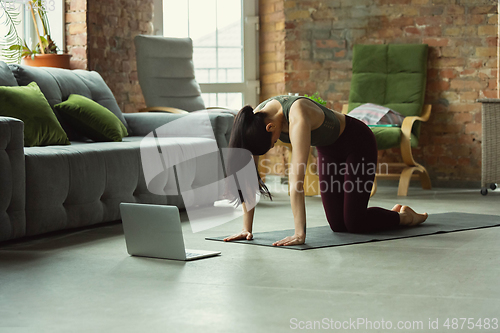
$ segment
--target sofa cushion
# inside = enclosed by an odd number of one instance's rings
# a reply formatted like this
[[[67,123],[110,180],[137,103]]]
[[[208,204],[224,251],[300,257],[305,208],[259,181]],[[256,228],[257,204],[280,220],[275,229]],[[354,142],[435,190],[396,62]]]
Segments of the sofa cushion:
[[[55,105],[54,108],[67,122],[81,134],[95,141],[112,141],[119,142],[128,134],[126,129],[122,122],[110,111],[96,102],[86,97],[72,93],[66,101]]]
[[[29,147],[43,145],[62,144],[66,145],[70,143],[65,132],[62,128],[47,101],[36,83],[32,82],[26,86],[4,87],[0,87],[0,104],[2,107],[0,110],[0,115],[19,119],[23,121],[25,125],[24,130],[24,145]]]
[[[20,86],[26,85],[33,81],[36,81],[51,107],[68,99],[71,94],[78,94],[89,98],[110,110],[125,126],[129,130],[128,125],[111,91],[102,78],[96,71],[74,70],[43,67],[33,67],[17,65],[9,65],[17,81]],[[70,127],[63,123],[65,130]]]
[[[12,72],[7,64],[1,61],[0,62],[0,86],[16,86],[18,85],[16,80]]]
[[[148,189],[141,164],[141,137],[126,137],[123,142],[90,143],[72,142],[71,146],[56,147],[54,146],[25,148],[26,172],[26,221],[27,235],[34,235],[46,232],[112,221],[120,219],[119,202],[135,202],[155,204],[167,204],[183,207],[182,197],[177,194],[176,177],[172,169],[162,173],[155,179],[168,195],[154,195]],[[186,161],[184,165],[177,168],[178,177],[184,180],[180,188],[203,186],[206,179],[213,179],[217,174],[217,168],[208,168],[203,156],[196,160]],[[211,145],[214,140],[198,138],[186,138],[182,144]],[[169,138],[159,138],[160,147],[167,149],[179,143]]]

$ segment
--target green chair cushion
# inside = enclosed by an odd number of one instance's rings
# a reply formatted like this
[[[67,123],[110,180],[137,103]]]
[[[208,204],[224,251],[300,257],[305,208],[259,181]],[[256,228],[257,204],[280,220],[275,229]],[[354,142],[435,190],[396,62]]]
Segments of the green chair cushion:
[[[373,127],[372,130],[375,136],[377,144],[377,150],[383,150],[398,147],[400,146],[401,134],[401,127]],[[411,147],[418,147],[418,137],[412,133],[411,136]]]
[[[349,111],[365,103],[373,103],[390,108],[406,116],[419,116],[424,104],[426,82],[428,45],[424,44],[389,44],[387,45],[355,45],[353,51],[353,73],[349,98]],[[417,121],[412,128],[413,135],[418,139],[420,125]],[[386,129],[377,136],[377,142],[382,138]],[[387,144],[378,144],[380,149]],[[393,138],[387,141],[392,142]]]
[[[19,119],[24,122],[24,146],[28,147],[46,145],[66,145],[70,144],[66,134],[61,126],[48,102],[38,86],[34,81],[25,86],[14,86],[10,87],[4,86],[0,86],[0,116],[5,116]]]
[[[103,106],[86,97],[72,93],[67,100],[54,106],[54,108],[64,120],[68,122],[78,133],[95,141],[103,142],[108,141],[112,141],[117,142],[122,141],[122,138],[128,135],[126,128],[117,116]]]

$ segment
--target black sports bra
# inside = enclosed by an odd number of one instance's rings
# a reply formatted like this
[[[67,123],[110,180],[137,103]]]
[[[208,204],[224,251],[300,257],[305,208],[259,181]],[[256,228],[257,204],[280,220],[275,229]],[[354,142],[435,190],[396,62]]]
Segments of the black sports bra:
[[[311,146],[325,146],[333,144],[339,136],[340,130],[340,123],[334,112],[322,105],[310,99],[312,101],[323,110],[325,117],[321,126],[311,131]],[[287,121],[289,122],[289,114],[292,104],[297,100],[303,98],[309,98],[302,96],[294,96],[283,95],[270,98],[264,101],[257,106],[257,109],[262,109],[270,100],[277,100],[282,105],[283,113]],[[289,134],[282,132],[280,136],[280,140],[286,143],[290,143]]]

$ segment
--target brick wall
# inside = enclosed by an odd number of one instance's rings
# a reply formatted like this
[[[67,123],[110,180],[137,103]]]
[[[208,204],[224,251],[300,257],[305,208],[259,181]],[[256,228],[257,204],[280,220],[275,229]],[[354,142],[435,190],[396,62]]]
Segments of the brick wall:
[[[86,0],[65,0],[66,12],[65,18],[66,42],[66,51],[72,55],[71,62],[71,68],[76,69],[87,69],[87,61],[88,57],[87,52],[87,5]]]
[[[351,77],[352,45],[358,44],[401,43],[426,43],[430,46],[426,103],[433,104],[433,112],[430,121],[422,125],[420,147],[414,151],[415,159],[427,167],[434,181],[480,181],[481,149],[481,105],[475,101],[479,97],[497,97],[497,2],[493,0],[341,0],[318,1],[282,0],[285,19],[285,92],[303,93],[311,94],[318,90],[322,97],[328,99],[330,108],[340,111],[342,106],[348,99]],[[380,161],[399,161],[399,148],[379,153]]]
[[[284,66],[286,57],[285,52],[285,39],[286,35],[285,28],[284,0],[259,0],[259,16],[260,22],[259,45],[260,76],[261,84],[261,92],[260,97],[262,101],[273,96],[285,94],[285,70]],[[267,167],[271,168],[271,174],[285,174],[285,166],[288,160],[288,155],[286,147],[277,146],[263,157]]]
[[[72,67],[93,70],[99,72],[112,91],[120,107],[123,112],[135,112],[141,108],[146,107],[138,81],[133,37],[138,34],[152,34],[153,6],[153,0],[108,0],[104,1],[92,0],[66,0],[66,39],[68,52],[73,55],[72,60]]]
[[[285,75],[284,71],[285,55],[285,26],[284,3],[282,0],[259,0],[260,27],[259,42],[261,90],[261,99],[264,100],[273,96],[285,93]]]
[[[89,69],[99,72],[113,92],[118,103],[123,112],[136,112],[141,108],[146,107],[139,84],[137,74],[135,51],[133,39],[137,34],[152,34],[153,28],[152,24],[153,14],[153,0],[108,0],[104,1],[94,0],[88,0],[88,29]]]

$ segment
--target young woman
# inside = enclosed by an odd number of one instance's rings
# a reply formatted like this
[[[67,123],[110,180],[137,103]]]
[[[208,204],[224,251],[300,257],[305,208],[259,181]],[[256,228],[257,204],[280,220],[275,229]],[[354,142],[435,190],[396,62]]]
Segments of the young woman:
[[[399,225],[414,226],[427,220],[427,213],[418,214],[407,206],[395,205],[391,211],[377,207],[367,208],[374,179],[377,160],[377,148],[375,138],[369,127],[359,120],[329,109],[305,97],[299,96],[277,96],[264,101],[254,110],[249,105],[240,110],[234,121],[229,147],[247,149],[255,156],[262,155],[272,148],[278,139],[292,144],[293,150],[289,178],[291,203],[295,227],[295,234],[275,242],[274,246],[282,246],[304,244],[306,237],[306,215],[303,185],[310,145],[316,146],[318,153],[318,169],[322,202],[328,222],[334,232],[364,233],[393,228]],[[254,208],[247,210],[243,201],[244,214],[242,231],[223,240],[253,239],[252,230]],[[270,193],[264,183],[259,179],[260,192],[270,197]]]

